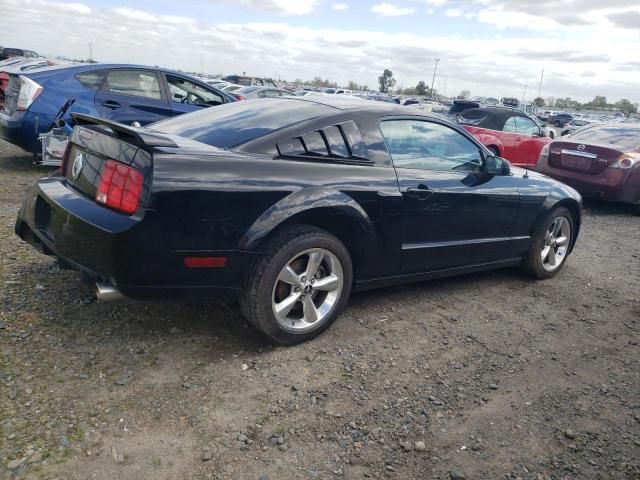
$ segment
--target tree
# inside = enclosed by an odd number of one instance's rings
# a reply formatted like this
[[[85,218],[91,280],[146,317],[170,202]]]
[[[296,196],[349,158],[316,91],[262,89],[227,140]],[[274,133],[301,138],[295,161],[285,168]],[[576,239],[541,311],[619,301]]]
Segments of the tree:
[[[625,116],[629,117],[631,113],[636,113],[638,110],[637,104],[633,104],[627,99],[625,98],[615,103],[615,107],[622,112]]]
[[[462,90],[458,96],[458,98],[463,99],[467,99],[469,98],[471,94],[469,90]]]
[[[378,78],[380,90],[381,93],[386,93],[395,86],[397,80],[393,77],[393,73],[390,69],[385,69],[382,75]]]
[[[604,110],[607,106],[607,101],[605,96],[596,96],[590,103],[591,106],[595,108],[600,108]]]
[[[351,90],[352,90],[356,91],[361,89],[359,85],[355,82],[351,80],[349,80],[347,88]]]
[[[428,88],[425,83],[424,81],[419,81],[415,88],[417,94],[420,95],[426,95]]]
[[[545,105],[545,100],[541,97],[536,97],[533,102],[536,106],[537,107],[544,107]]]
[[[556,105],[556,98],[552,96],[546,98],[546,105],[551,108],[555,107]]]

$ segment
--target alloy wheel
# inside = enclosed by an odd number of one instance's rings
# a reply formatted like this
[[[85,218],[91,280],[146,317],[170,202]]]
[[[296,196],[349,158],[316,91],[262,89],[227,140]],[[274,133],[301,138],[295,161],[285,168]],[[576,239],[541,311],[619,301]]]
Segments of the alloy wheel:
[[[542,267],[549,272],[553,272],[560,267],[568,251],[569,243],[571,236],[571,224],[568,218],[559,215],[551,224],[545,233],[543,246],[541,252]]]
[[[303,251],[287,262],[278,275],[272,293],[272,307],[273,313],[280,327],[287,331],[295,333],[304,333],[317,328],[326,321],[339,300],[343,290],[344,282],[344,275],[342,266],[336,255],[328,250],[321,248],[314,248]]]

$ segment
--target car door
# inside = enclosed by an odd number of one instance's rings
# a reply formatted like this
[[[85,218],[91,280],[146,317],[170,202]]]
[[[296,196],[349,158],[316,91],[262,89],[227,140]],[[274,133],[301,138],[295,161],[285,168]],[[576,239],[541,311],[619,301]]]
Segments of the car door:
[[[402,271],[407,274],[432,271],[507,260],[511,254],[511,232],[515,222],[519,205],[517,182],[513,177],[486,174],[484,165],[487,159],[481,146],[466,135],[452,127],[432,121],[400,118],[383,120],[380,126],[395,169],[403,198]]]
[[[526,160],[523,166],[531,167],[536,165],[538,156],[542,147],[549,141],[544,137],[540,137],[540,128],[536,125],[534,121],[526,117],[518,116],[515,120],[517,132],[520,138],[520,155]]]
[[[518,134],[516,120],[518,116],[511,116],[506,120],[499,137],[503,145],[502,157],[519,166],[526,166],[528,159],[528,154],[523,154],[521,147],[523,138],[521,134]]]
[[[157,72],[141,69],[115,69],[108,72],[107,76],[100,89],[95,96],[95,105],[101,117],[129,125],[134,122],[138,122],[143,125],[155,122],[171,116],[171,110],[168,103],[161,90],[159,77]]]
[[[165,74],[167,90],[167,96],[170,100],[171,111],[171,115],[179,115],[212,106],[216,106],[225,103],[225,99],[223,95],[212,88],[208,88],[204,85],[192,81],[179,75]]]

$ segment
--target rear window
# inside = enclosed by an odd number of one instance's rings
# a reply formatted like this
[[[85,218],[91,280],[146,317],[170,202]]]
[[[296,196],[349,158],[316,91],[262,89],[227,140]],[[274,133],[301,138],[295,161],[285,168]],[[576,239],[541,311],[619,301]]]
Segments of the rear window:
[[[210,145],[223,148],[231,148],[271,133],[276,130],[309,119],[321,116],[336,110],[332,107],[302,100],[267,99],[248,102],[236,102],[220,106],[213,109],[207,109],[176,117],[153,124],[149,128],[163,133],[182,136]]]
[[[488,114],[484,111],[479,110],[475,109],[470,109],[460,114],[459,120],[460,124],[476,126],[479,125],[487,118]]]
[[[23,50],[14,48],[4,48],[2,52],[4,56],[5,55],[19,56],[23,56],[24,53]]]
[[[597,126],[580,130],[571,136],[571,141],[584,141],[585,143],[596,144],[604,146],[611,146],[621,150],[630,151],[640,149],[640,125],[628,126],[621,126],[614,125],[610,126]]]

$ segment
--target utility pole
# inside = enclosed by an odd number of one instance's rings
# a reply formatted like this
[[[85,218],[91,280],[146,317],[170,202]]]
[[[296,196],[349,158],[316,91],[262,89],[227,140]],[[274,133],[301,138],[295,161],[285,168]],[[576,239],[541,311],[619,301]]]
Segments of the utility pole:
[[[89,60],[93,60],[92,49],[92,42],[89,42]]]
[[[526,92],[527,88],[527,85],[525,83],[524,88],[522,100],[522,104],[524,105],[525,101]]]
[[[542,96],[541,95],[541,90],[543,79],[544,73],[544,69],[542,69],[540,80],[539,86],[538,97]]]
[[[435,58],[435,63],[433,76],[432,80],[431,89],[430,95],[433,100],[433,91],[436,73],[438,64],[440,60],[440,58]]]

